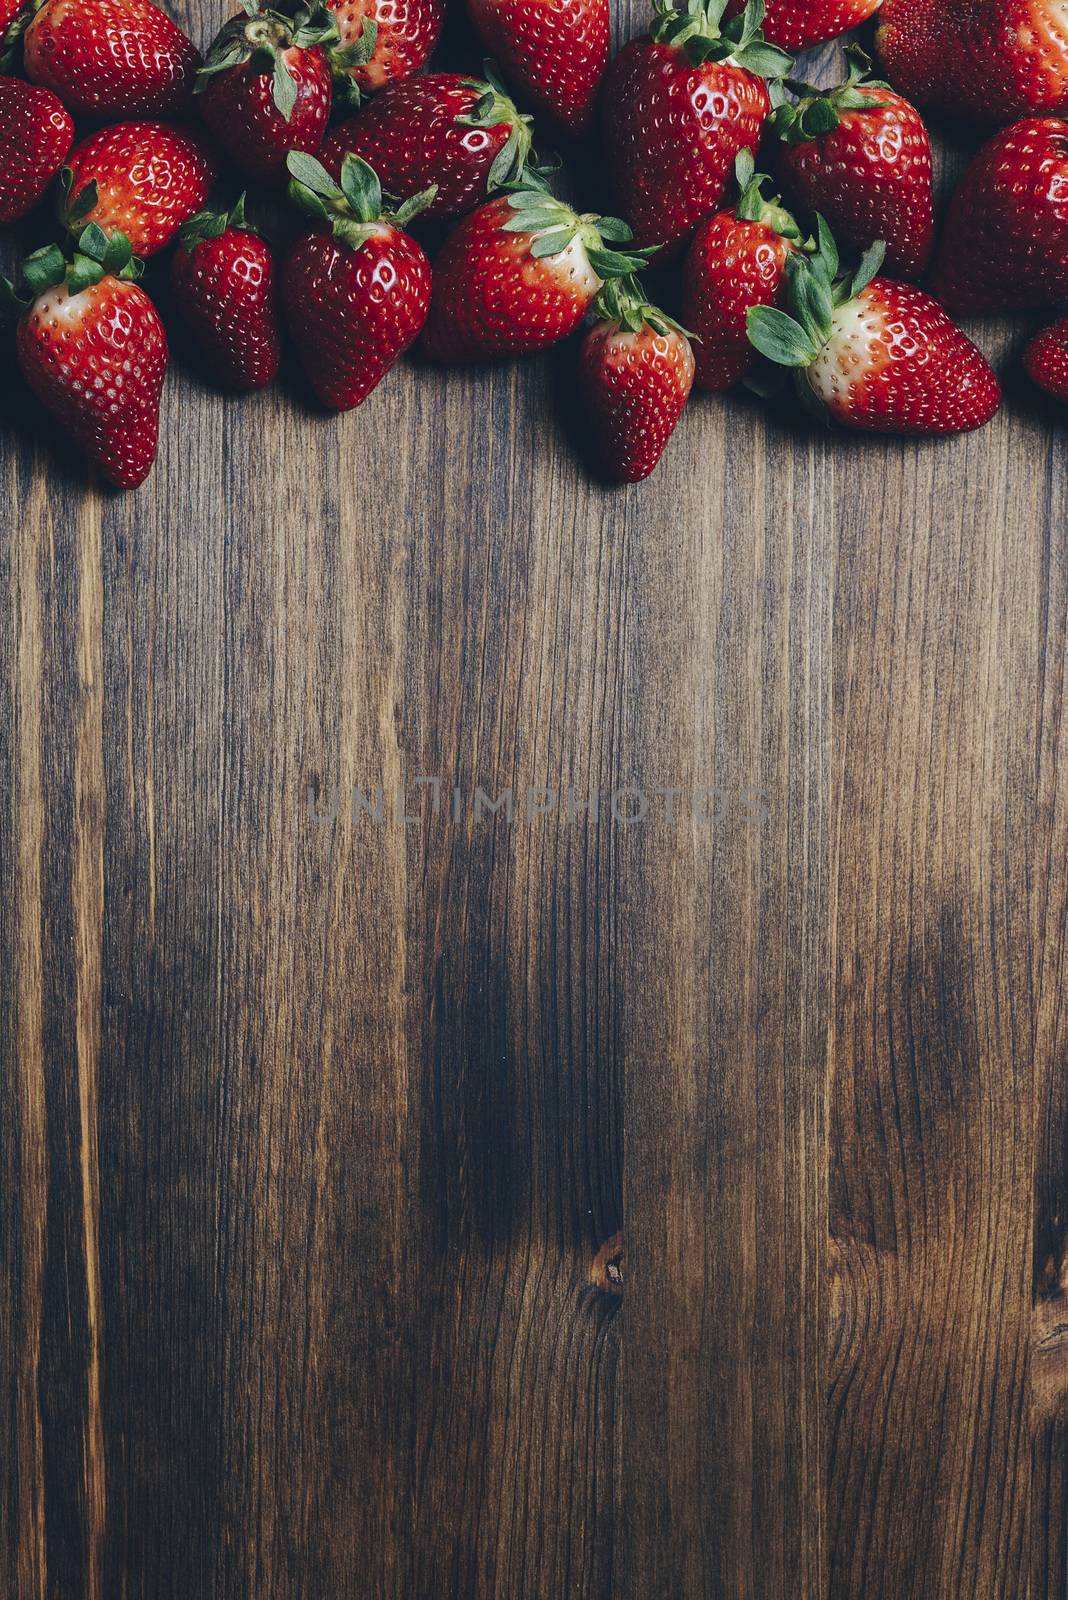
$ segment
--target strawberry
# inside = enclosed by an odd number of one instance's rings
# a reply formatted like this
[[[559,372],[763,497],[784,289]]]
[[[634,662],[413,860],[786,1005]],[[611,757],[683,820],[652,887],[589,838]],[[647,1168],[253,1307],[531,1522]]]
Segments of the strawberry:
[[[228,387],[249,391],[272,385],[279,371],[282,343],[278,309],[275,264],[270,248],[246,223],[243,195],[230,215],[202,212],[181,227],[181,243],[172,260],[171,281],[175,303],[217,378]]]
[[[1034,336],[1023,353],[1023,365],[1032,381],[1049,395],[1061,402],[1068,402],[1068,317],[1063,317]]]
[[[893,277],[920,278],[929,263],[935,237],[931,144],[926,128],[916,109],[883,84],[869,77],[870,61],[861,49],[848,49],[849,77],[836,88],[825,91],[792,84],[801,100],[777,108],[772,120],[783,142],[777,173],[784,193],[795,206],[823,214],[839,242],[862,252],[879,238],[887,244],[886,269]]]
[[[444,0],[325,0],[334,15],[341,46],[332,52],[334,69],[346,79],[345,88],[350,104],[358,105],[364,92],[373,92],[392,82],[409,78],[424,65],[437,44],[444,14]]]
[[[182,224],[203,207],[217,174],[216,161],[203,140],[197,134],[163,123],[131,122],[111,125],[90,136],[75,148],[62,175],[63,218],[70,232],[78,232],[91,221],[108,233],[120,231],[129,239],[135,255],[144,259],[165,249]]]
[[[302,6],[291,19],[280,10],[260,8],[257,0],[241,0],[245,12],[226,25],[214,42],[196,83],[203,119],[245,175],[264,184],[282,183],[286,177],[286,158],[292,150],[315,154],[323,143],[332,107],[331,70],[324,47],[337,40],[336,28],[321,6]]]
[[[201,55],[166,13],[148,0],[45,0],[27,26],[23,41],[24,66],[28,78],[55,91],[72,112],[102,119],[170,116],[188,109]]]
[[[854,428],[884,433],[941,434],[973,430],[988,422],[1001,404],[998,380],[978,350],[932,298],[911,285],[876,276],[884,253],[881,243],[872,247],[853,276],[834,282],[839,258],[828,230],[820,218],[820,251],[812,259],[795,253],[788,264],[791,316],[774,307],[756,307],[748,313],[749,337],[769,360],[795,371],[801,399],[824,417]]]
[[[865,22],[879,8],[880,0],[767,0],[763,31],[765,40],[790,52],[797,52],[834,39]],[[744,9],[744,0],[731,0],[727,16],[738,15]]]
[[[493,200],[466,216],[444,244],[435,263],[434,296],[423,348],[431,358],[443,361],[482,360],[534,352],[565,338],[577,329],[608,277],[632,273],[644,264],[645,253],[628,254],[605,248],[605,241],[629,238],[627,226],[616,219],[579,216],[530,179],[525,187]]]
[[[559,4],[538,0],[468,0],[467,11],[472,25],[486,49],[500,62],[503,72],[535,110],[549,118],[566,134],[576,137],[589,133],[593,124],[598,89],[608,63],[610,44],[609,0],[559,0]]]
[[[1026,118],[996,134],[980,151],[963,176],[951,204],[933,277],[933,291],[953,315],[974,315],[1051,306],[1068,296],[1068,126],[1058,119]]]
[[[1068,113],[1068,29],[1063,0],[884,0],[876,43],[887,78],[908,99],[921,107],[988,122],[1007,122],[1021,115]]]
[[[775,200],[765,199],[764,188],[771,180],[755,172],[752,155],[746,150],[738,156],[736,171],[742,195],[735,207],[707,219],[699,226],[684,263],[682,315],[697,337],[695,353],[697,386],[706,391],[724,392],[749,374],[760,358],[747,336],[747,314],[756,305],[782,305],[786,296],[786,263],[802,239],[795,219]]]
[[[342,165],[340,187],[315,159],[295,152],[289,156],[290,195],[314,215],[320,226],[296,241],[283,267],[283,297],[288,323],[309,380],[323,405],[343,411],[360,405],[420,333],[428,313],[431,291],[431,269],[420,246],[403,230],[408,221],[432,201],[432,193],[411,197],[394,213],[383,212],[381,186],[373,169],[356,155],[347,155]]]
[[[36,205],[65,161],[74,138],[74,123],[59,100],[51,91],[14,78],[0,77],[0,223],[7,223],[23,217]]]
[[[165,330],[152,303],[132,279],[138,268],[122,235],[107,238],[99,227],[89,226],[78,240],[73,263],[69,266],[56,246],[38,252],[23,263],[23,274],[33,300],[20,318],[16,336],[17,355],[22,374],[35,395],[111,484],[124,489],[137,487],[150,472],[157,450],[160,398],[168,354]]]
[[[357,115],[332,129],[321,151],[321,162],[337,181],[345,153],[353,151],[374,167],[388,193],[402,199],[436,185],[437,196],[426,212],[427,217],[456,217],[484,201],[492,190],[520,179],[531,147],[530,118],[522,117],[494,77],[487,81],[445,73],[431,73],[388,86]]]
[[[1068,317],[1061,319],[1035,336],[1024,352],[1023,360],[1025,368],[1032,380],[1048,394],[1061,401],[1068,401]]]
[[[745,148],[755,154],[772,101],[764,75],[782,75],[791,65],[789,56],[763,42],[759,26],[763,0],[752,0],[743,15],[720,25],[725,0],[692,0],[694,9],[679,14],[668,0],[656,0],[656,18],[650,34],[627,44],[615,58],[603,82],[604,128],[608,166],[624,213],[640,246],[662,246],[661,262],[678,256],[699,222],[721,206],[738,153]]]
[[[685,331],[661,310],[647,303],[635,278],[608,280],[593,305],[597,319],[583,338],[578,360],[579,397],[604,467],[610,476],[623,482],[637,482],[649,476],[658,463],[685,407],[694,379],[694,357]]]

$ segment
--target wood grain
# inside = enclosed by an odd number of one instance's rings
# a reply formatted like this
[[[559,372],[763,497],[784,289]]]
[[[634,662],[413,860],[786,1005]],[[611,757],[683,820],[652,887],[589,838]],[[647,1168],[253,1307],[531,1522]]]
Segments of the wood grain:
[[[439,373],[408,363],[353,417],[322,419],[291,375],[276,393],[240,403],[207,390],[180,351],[169,384],[159,471],[136,496],[102,495],[16,387],[4,405],[0,566],[0,1593],[21,1600],[824,1600],[1054,1600],[1068,1585],[1065,969],[1068,834],[1063,665],[1068,627],[1063,426],[1012,382],[1006,412],[980,436],[934,446],[814,435],[743,399],[696,401],[653,482],[614,492],[588,476],[567,402],[571,354],[493,371]],[[598,1246],[626,1226],[623,1297],[590,1282]],[[991,326],[981,339],[1010,372],[1019,333]],[[226,13],[215,0],[183,11],[204,39]]]

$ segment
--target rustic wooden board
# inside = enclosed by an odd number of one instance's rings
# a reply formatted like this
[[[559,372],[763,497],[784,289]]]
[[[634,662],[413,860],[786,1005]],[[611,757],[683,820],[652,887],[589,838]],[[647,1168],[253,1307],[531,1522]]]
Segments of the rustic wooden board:
[[[609,491],[590,479],[568,436],[568,354],[522,367],[447,375],[406,366],[354,417],[324,421],[292,385],[250,403],[221,398],[176,364],[157,475],[134,497],[104,496],[51,448],[17,385],[6,404],[0,556],[0,1194],[0,1593],[22,1600],[356,1600],[721,1600],[1055,1600],[1068,1583],[1065,983],[1068,831],[1064,662],[1068,609],[1064,424],[1019,393],[981,436],[934,446],[813,435],[741,401],[699,400],[650,485]],[[627,1287],[622,1302],[590,1286],[593,1255],[626,1219]],[[349,814],[350,792],[402,787],[418,822]],[[477,787],[516,790],[516,815],[473,815]],[[644,823],[612,820],[613,790],[650,797]],[[983,342],[1006,360],[1020,334],[991,328]],[[204,37],[226,8],[186,5]],[[419,776],[442,780],[437,817]]]

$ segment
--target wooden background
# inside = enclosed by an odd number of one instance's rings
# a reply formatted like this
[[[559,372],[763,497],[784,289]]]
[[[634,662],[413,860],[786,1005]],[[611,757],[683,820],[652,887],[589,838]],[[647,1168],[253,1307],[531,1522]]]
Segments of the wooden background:
[[[176,364],[157,475],[133,497],[100,494],[14,386],[5,409],[0,563],[0,1594],[44,1600],[1046,1600],[1068,1594],[1068,1354],[1064,977],[1068,878],[1064,424],[1019,392],[985,433],[938,446],[811,435],[738,400],[698,399],[651,485],[603,490],[575,456],[562,406],[571,354],[519,367],[439,374],[409,366],[342,423],[317,417],[291,385],[251,402],[221,398]],[[658,799],[641,826],[592,815],[473,819],[476,787],[726,789],[726,815],[713,827]],[[462,787],[464,813],[408,825],[329,817],[331,794],[422,776]],[[590,1287],[591,1259],[626,1217],[627,1285],[621,1301]],[[1008,366],[1023,329],[982,332]],[[227,6],[188,3],[203,41]],[[763,790],[767,820],[747,823],[739,795]]]

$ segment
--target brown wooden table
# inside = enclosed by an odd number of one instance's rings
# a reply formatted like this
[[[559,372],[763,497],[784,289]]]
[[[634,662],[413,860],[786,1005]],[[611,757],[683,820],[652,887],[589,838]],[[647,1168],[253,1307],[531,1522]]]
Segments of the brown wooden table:
[[[0,556],[0,1380],[0,1595],[37,1600],[1038,1600],[1068,1593],[1065,980],[1068,826],[1064,425],[1010,379],[1010,403],[985,433],[936,445],[816,435],[740,400],[699,399],[649,486],[607,491],[590,478],[569,437],[569,352],[524,366],[440,374],[409,366],[343,422],[316,416],[292,385],[250,402],[218,397],[179,360],[169,387],[159,472],[136,496],[106,497],[43,442],[41,420],[15,387],[5,428]],[[594,1255],[626,1219],[623,1299],[590,1284]],[[1024,328],[981,333],[1009,369]],[[351,815],[351,792],[381,789],[385,816]],[[227,9],[194,4],[202,39]],[[512,821],[476,798],[515,795]]]

